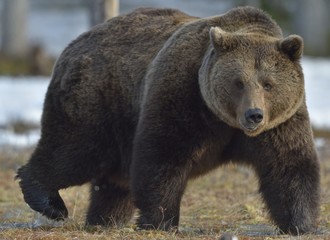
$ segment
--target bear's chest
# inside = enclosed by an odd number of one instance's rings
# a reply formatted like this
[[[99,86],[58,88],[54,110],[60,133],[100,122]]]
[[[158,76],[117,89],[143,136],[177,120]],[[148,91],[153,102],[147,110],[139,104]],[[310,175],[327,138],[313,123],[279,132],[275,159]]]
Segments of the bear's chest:
[[[192,178],[199,177],[197,176],[203,175],[214,169],[225,162],[225,160],[223,156],[223,153],[226,147],[229,143],[230,142],[230,138],[226,139],[222,139],[220,138],[212,141],[208,141],[204,143],[198,148],[194,151],[191,161],[191,171],[189,177]]]

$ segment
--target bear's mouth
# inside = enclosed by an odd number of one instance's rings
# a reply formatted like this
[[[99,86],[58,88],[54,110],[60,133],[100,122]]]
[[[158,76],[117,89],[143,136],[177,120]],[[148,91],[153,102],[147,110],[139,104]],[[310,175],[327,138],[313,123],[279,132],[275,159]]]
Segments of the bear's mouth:
[[[241,119],[239,119],[239,123],[241,127],[242,130],[249,135],[252,134],[258,130],[262,124],[262,122],[258,123],[252,123],[244,121],[241,121]]]

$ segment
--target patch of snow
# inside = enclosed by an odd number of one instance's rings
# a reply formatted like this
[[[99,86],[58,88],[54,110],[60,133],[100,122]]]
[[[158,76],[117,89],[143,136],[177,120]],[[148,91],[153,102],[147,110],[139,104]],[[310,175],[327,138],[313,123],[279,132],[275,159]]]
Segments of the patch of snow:
[[[330,59],[326,58],[318,58],[304,57],[302,61],[303,70],[304,70],[305,79],[306,99],[310,117],[313,125],[319,128],[330,128],[330,99],[329,95],[330,83]]]
[[[0,146],[3,145],[8,145],[20,147],[32,146],[32,145],[36,144],[40,137],[40,129],[36,130],[27,131],[26,133],[22,134],[17,134],[9,130],[6,130],[0,129]]]
[[[0,76],[0,125],[6,125],[10,122],[16,120],[29,122],[39,124],[42,112],[43,103],[45,94],[49,83],[49,77],[18,77]]]

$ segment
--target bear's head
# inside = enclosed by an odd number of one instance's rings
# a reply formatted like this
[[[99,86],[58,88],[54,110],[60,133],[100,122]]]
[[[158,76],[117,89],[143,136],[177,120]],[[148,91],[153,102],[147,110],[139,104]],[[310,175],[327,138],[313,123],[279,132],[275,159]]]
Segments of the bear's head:
[[[224,31],[218,27],[212,27],[210,30],[210,45],[199,71],[199,82],[202,96],[209,109],[223,121],[232,127],[241,129],[249,136],[255,136],[284,122],[290,118],[304,102],[305,95],[304,88],[304,79],[301,66],[299,62],[303,49],[303,43],[302,38],[296,35],[291,35],[283,39],[276,38],[263,34],[258,33],[228,32]]]

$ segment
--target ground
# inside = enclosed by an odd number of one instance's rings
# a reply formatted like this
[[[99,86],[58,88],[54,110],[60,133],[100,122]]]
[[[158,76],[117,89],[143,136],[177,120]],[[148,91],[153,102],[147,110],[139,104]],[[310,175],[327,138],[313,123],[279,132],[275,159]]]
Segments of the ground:
[[[66,189],[60,192],[69,210],[69,219],[64,222],[56,223],[47,220],[31,210],[24,202],[18,183],[14,180],[15,172],[19,166],[26,162],[34,148],[19,149],[3,145],[0,149],[0,239],[87,239],[194,239],[220,239],[221,235],[227,232],[236,236],[240,239],[293,239],[287,235],[276,235],[275,227],[271,224],[257,190],[257,180],[251,170],[245,167],[230,165],[220,168],[208,175],[191,182],[183,198],[181,210],[180,233],[168,233],[156,231],[137,231],[134,224],[134,220],[124,228],[110,229],[99,227],[84,227],[84,222],[88,201],[88,185]],[[330,140],[324,140],[323,146],[318,148],[321,163],[322,199],[318,234],[301,236],[294,239],[330,239]]]

